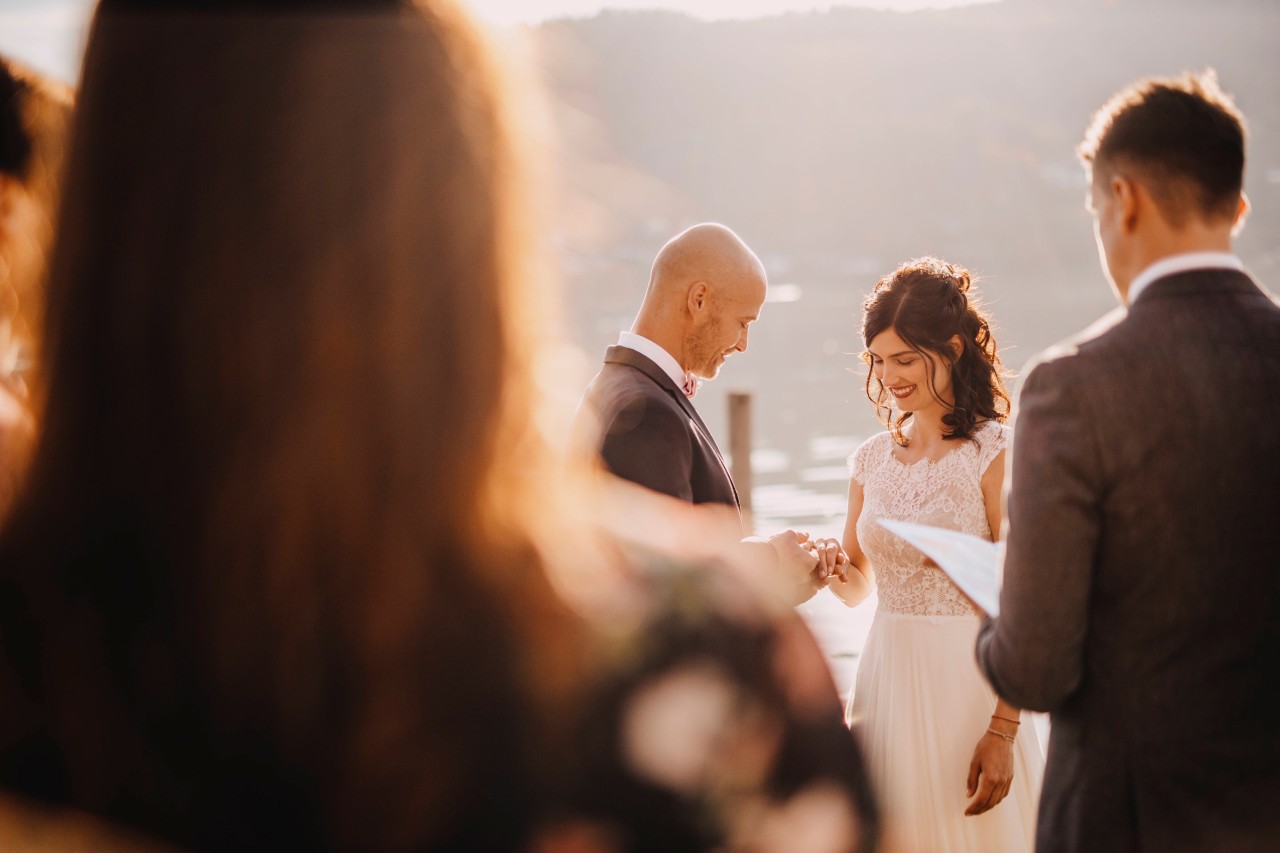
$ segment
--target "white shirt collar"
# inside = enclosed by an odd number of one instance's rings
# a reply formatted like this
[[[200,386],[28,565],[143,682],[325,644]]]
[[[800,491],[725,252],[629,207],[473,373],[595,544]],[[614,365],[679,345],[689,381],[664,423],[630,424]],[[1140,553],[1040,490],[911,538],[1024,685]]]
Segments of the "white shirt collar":
[[[619,334],[618,345],[631,349],[647,357],[660,367],[672,380],[678,388],[682,388],[685,380],[685,372],[674,357],[658,344],[640,335],[628,331],[624,331]]]
[[[1146,267],[1131,283],[1128,292],[1127,302],[1132,305],[1140,295],[1150,284],[1158,279],[1177,273],[1200,269],[1228,269],[1243,271],[1245,267],[1239,257],[1231,253],[1221,252],[1192,252],[1167,256]]]

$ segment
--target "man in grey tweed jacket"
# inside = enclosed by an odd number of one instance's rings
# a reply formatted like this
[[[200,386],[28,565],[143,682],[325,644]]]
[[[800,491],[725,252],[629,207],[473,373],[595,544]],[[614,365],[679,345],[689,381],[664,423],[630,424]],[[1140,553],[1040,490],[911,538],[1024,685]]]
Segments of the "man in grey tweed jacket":
[[[1123,306],[1076,338],[1041,355],[1023,380],[1011,458],[1001,614],[983,625],[977,647],[978,660],[998,694],[1020,707],[1052,712],[1052,729],[1037,832],[1037,851],[1280,851],[1280,308],[1246,273],[1230,246],[1247,208],[1242,192],[1244,142],[1243,119],[1210,74],[1136,84],[1101,108],[1080,150],[1091,178],[1091,203],[1099,249]]]

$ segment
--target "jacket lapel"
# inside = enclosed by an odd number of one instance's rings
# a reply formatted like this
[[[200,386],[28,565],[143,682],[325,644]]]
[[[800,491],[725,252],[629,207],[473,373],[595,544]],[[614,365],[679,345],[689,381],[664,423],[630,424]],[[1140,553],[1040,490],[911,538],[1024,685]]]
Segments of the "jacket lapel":
[[[740,508],[740,501],[735,484],[718,445],[690,400],[665,371],[650,359],[637,351],[621,346],[609,346],[606,351],[604,362],[630,366],[642,372],[675,399],[692,420],[699,433],[711,446],[722,470],[734,493],[735,502]]]

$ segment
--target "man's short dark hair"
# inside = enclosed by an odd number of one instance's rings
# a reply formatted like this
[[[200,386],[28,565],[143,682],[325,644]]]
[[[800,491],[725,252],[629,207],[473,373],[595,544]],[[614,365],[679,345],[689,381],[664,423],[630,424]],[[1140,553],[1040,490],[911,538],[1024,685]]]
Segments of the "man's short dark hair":
[[[1242,190],[1245,158],[1245,120],[1228,95],[1219,86],[1215,72],[1211,69],[1199,74],[1187,73],[1177,78],[1143,80],[1117,93],[1095,114],[1078,152],[1083,162],[1094,170],[1126,172],[1149,191],[1166,220],[1176,227],[1184,225],[1189,215],[1197,214],[1206,221],[1234,220]]]

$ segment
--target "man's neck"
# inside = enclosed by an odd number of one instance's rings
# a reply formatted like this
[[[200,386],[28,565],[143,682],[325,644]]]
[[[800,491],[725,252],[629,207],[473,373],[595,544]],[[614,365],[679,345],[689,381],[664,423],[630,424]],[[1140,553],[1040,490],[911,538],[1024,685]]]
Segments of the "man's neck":
[[[1199,253],[1233,253],[1231,227],[1207,226],[1199,222],[1195,222],[1180,230],[1162,229],[1147,235],[1136,243],[1126,281],[1120,295],[1123,301],[1130,302],[1132,284],[1147,269],[1160,261],[1180,255]]]
[[[638,318],[630,329],[631,333],[645,338],[661,347],[674,358],[682,370],[688,370],[684,348],[684,341],[680,334],[671,332],[660,325],[646,322]]]

